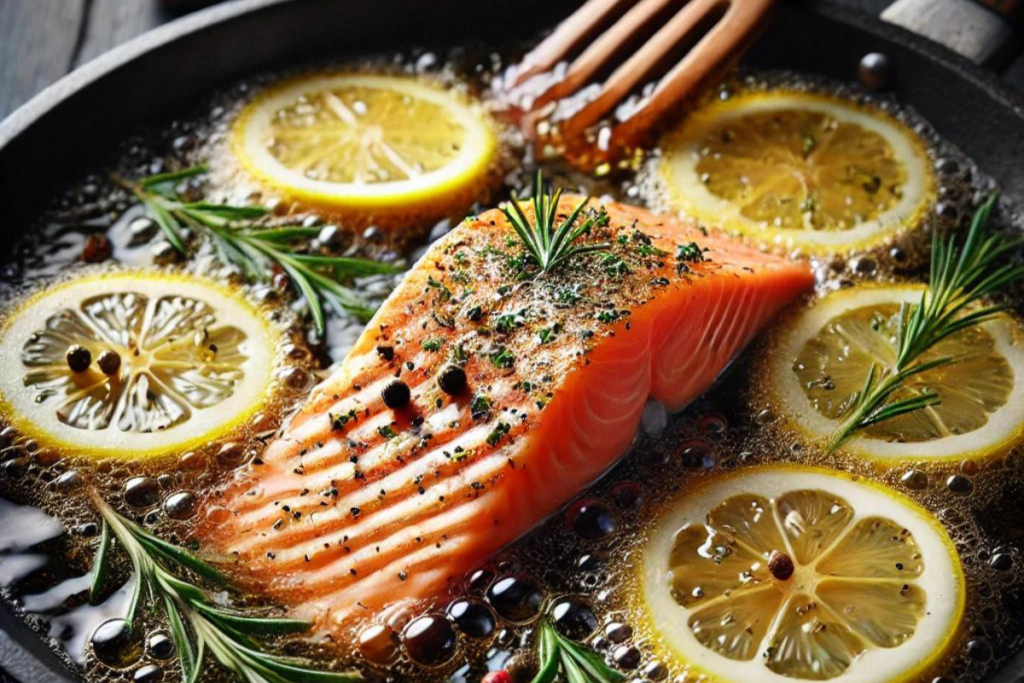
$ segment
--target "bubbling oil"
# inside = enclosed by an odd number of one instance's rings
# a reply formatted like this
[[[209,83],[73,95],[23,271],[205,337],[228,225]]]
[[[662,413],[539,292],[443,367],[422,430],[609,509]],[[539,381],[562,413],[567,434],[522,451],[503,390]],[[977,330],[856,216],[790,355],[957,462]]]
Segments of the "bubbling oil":
[[[538,666],[533,648],[539,620],[548,617],[564,635],[586,643],[636,681],[698,681],[698,676],[659,655],[658,636],[641,617],[635,573],[646,528],[683,485],[728,471],[770,462],[795,462],[852,472],[892,486],[934,512],[954,539],[968,578],[968,607],[962,635],[936,674],[936,681],[981,682],[1020,649],[1024,623],[1024,534],[1012,515],[1024,487],[1024,447],[1000,459],[939,465],[899,463],[883,468],[851,457],[824,454],[789,431],[758,387],[756,357],[767,349],[755,345],[710,392],[682,413],[671,417],[660,404],[649,402],[633,449],[601,480],[524,538],[468,573],[449,599],[421,608],[397,607],[377,615],[343,643],[319,638],[271,642],[285,653],[312,657],[326,667],[356,667],[391,681],[479,681],[486,672],[506,667],[517,681],[529,681]],[[88,573],[100,526],[85,491],[92,487],[124,514],[171,543],[192,546],[198,514],[227,513],[205,499],[208,493],[261,451],[320,376],[341,360],[363,327],[354,319],[332,314],[324,338],[313,337],[302,304],[292,302],[284,277],[248,288],[248,295],[271,307],[289,336],[275,400],[229,440],[150,463],[60,457],[6,429],[0,432],[0,496],[19,505],[0,509],[0,517],[48,515],[37,527],[50,530],[16,543],[7,531],[0,532],[0,578],[6,598],[89,681],[153,681],[175,677],[174,649],[164,619],[152,609],[142,610],[140,627],[129,631],[123,622],[129,566],[119,553],[111,587],[98,605],[87,604]],[[403,233],[368,227],[354,234],[329,217],[297,214],[239,173],[226,149],[231,120],[254,94],[280,78],[340,66],[326,61],[247,79],[219,91],[175,120],[144,128],[127,139],[98,170],[61,191],[0,273],[0,298],[12,302],[86,261],[133,266],[185,267],[237,284],[241,274],[219,264],[206,247],[187,265],[115,178],[135,178],[203,162],[211,167],[209,178],[185,184],[183,193],[216,201],[266,204],[279,209],[279,219],[322,227],[313,248],[409,263],[462,219],[459,215]],[[882,96],[792,74],[736,75],[708,96],[727,98],[739,90],[784,88],[822,91],[878,106],[904,122],[927,142],[939,185],[939,197],[924,227],[867,254],[813,260],[819,294],[864,280],[893,282],[922,277],[929,231],[956,229],[995,185],[911,111]],[[503,56],[459,48],[446,56],[428,52],[378,57],[340,68],[425,75],[484,99],[504,67]],[[638,169],[606,169],[595,177],[549,161],[541,163],[549,180],[569,191],[662,209],[668,205],[652,169],[661,151],[653,149]],[[514,130],[503,131],[503,153],[490,172],[500,176],[500,189],[489,202],[528,187],[539,162]],[[382,300],[394,282],[380,276],[355,283],[365,296]],[[1024,224],[1008,205],[1002,208],[999,228],[1018,229]],[[265,605],[262,596],[238,595],[237,604]],[[229,680],[212,666],[204,680]]]

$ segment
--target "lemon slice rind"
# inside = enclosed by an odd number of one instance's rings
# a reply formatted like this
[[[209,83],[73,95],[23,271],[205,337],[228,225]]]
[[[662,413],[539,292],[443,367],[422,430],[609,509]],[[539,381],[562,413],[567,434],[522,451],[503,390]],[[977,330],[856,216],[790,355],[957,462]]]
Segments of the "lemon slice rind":
[[[379,75],[342,74],[300,77],[271,88],[254,99],[241,113],[234,124],[231,141],[236,156],[246,170],[259,180],[295,199],[331,209],[350,211],[413,208],[445,202],[445,195],[465,195],[478,186],[497,153],[497,141],[492,125],[479,106],[471,103],[461,96],[410,77]],[[393,181],[346,183],[312,179],[283,164],[269,152],[264,142],[272,133],[272,119],[276,113],[309,93],[347,87],[392,90],[399,94],[440,106],[465,132],[458,157],[439,168],[405,179]]]
[[[717,101],[690,114],[676,130],[670,132],[661,143],[664,152],[657,164],[657,171],[672,208],[703,223],[768,244],[813,254],[826,253],[845,253],[879,246],[900,233],[919,226],[934,194],[934,178],[925,144],[902,123],[883,112],[833,98],[809,93],[773,91],[764,93],[741,93],[723,101]],[[795,229],[765,225],[741,215],[742,206],[713,194],[701,180],[696,169],[700,158],[698,146],[710,131],[723,123],[751,114],[784,110],[802,110],[827,114],[840,121],[855,124],[882,137],[905,166],[907,178],[899,201],[873,218],[863,221],[849,230],[836,231]]]
[[[855,515],[846,527],[851,530],[858,521],[870,517],[885,517],[896,522],[912,534],[924,559],[925,571],[912,581],[924,590],[927,600],[925,611],[913,635],[895,648],[876,647],[865,650],[841,675],[823,678],[831,683],[873,683],[917,680],[939,662],[959,636],[966,599],[964,574],[954,544],[935,517],[916,503],[889,488],[843,473],[797,465],[771,465],[739,470],[709,478],[679,493],[659,515],[659,520],[648,530],[638,573],[642,614],[657,637],[655,647],[663,650],[666,656],[679,662],[695,677],[701,674],[718,683],[791,683],[805,679],[782,675],[766,668],[762,650],[749,660],[731,659],[700,644],[687,622],[690,611],[680,605],[671,594],[668,561],[678,532],[688,526],[705,524],[708,512],[721,502],[740,494],[754,494],[773,499],[787,492],[817,488],[842,498],[853,506]],[[771,637],[770,633],[761,644],[762,649]]]
[[[832,293],[824,297],[779,333],[769,353],[769,379],[770,393],[778,404],[778,412],[801,431],[812,438],[825,440],[833,435],[840,423],[816,411],[791,367],[807,340],[818,334],[834,317],[850,310],[877,305],[919,302],[923,286],[914,285],[884,286],[863,285]],[[972,431],[923,442],[893,442],[856,434],[844,444],[844,448],[860,456],[885,463],[904,461],[937,461],[997,457],[1024,438],[1024,382],[1015,381],[1011,392],[1003,406],[989,414],[986,425]],[[1005,357],[1011,369],[1024,369],[1024,335],[1011,318],[1000,316],[983,324],[983,328],[995,341],[995,350]]]
[[[240,293],[212,280],[176,273],[148,271],[117,271],[74,278],[41,291],[29,297],[8,314],[0,330],[0,368],[0,414],[17,433],[61,452],[91,457],[150,458],[203,446],[235,431],[262,409],[271,396],[277,348],[281,345],[282,333],[274,328],[265,314],[247,301]],[[48,319],[63,310],[74,310],[87,300],[126,292],[140,294],[154,300],[161,297],[185,297],[204,303],[216,311],[218,325],[235,327],[245,336],[238,349],[246,358],[239,366],[244,377],[229,396],[207,407],[189,406],[189,418],[184,422],[167,429],[148,431],[121,431],[115,426],[99,430],[81,429],[69,426],[57,419],[52,408],[39,405],[32,387],[23,380],[28,370],[21,359],[26,344],[45,327]]]

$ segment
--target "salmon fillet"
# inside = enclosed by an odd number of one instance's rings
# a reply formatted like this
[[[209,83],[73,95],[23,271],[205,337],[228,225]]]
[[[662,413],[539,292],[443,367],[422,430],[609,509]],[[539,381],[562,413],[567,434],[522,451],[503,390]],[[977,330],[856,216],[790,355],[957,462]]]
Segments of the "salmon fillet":
[[[539,275],[521,259],[518,238],[500,210],[470,218],[430,248],[375,316],[344,362],[313,394],[280,436],[213,501],[231,511],[226,520],[201,526],[200,535],[212,551],[234,555],[239,579],[327,629],[337,629],[397,601],[441,598],[467,571],[555,511],[606,470],[629,448],[649,396],[676,412],[706,390],[741,349],[793,298],[813,285],[807,266],[781,259],[633,207],[606,202],[607,222],[579,240],[610,243],[607,252],[578,255],[558,270]],[[466,388],[451,396],[438,385],[438,372],[450,363],[465,368]],[[383,403],[382,389],[397,378],[412,390],[407,406],[392,410]],[[565,217],[582,199],[564,197],[558,209]],[[592,200],[585,213],[598,216],[599,204]]]

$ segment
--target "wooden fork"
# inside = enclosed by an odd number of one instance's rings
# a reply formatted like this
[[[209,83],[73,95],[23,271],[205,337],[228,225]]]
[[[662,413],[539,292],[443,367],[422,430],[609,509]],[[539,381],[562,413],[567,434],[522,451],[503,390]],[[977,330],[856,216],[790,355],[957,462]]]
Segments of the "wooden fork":
[[[511,90],[521,111],[524,127],[535,129],[538,122],[556,113],[556,105],[566,103],[571,111],[556,122],[560,139],[571,145],[596,124],[609,119],[613,109],[644,84],[656,82],[652,91],[640,98],[639,106],[611,128],[611,137],[600,144],[613,146],[639,140],[682,102],[733,63],[751,43],[765,23],[766,16],[775,0],[589,0],[521,61],[511,73]],[[651,36],[631,55],[620,54],[646,33]],[[657,78],[670,58],[683,51],[682,58]],[[599,75],[610,73],[602,83],[595,82]],[[661,28],[652,25],[660,19],[665,21]],[[669,19],[663,19],[678,6]]]

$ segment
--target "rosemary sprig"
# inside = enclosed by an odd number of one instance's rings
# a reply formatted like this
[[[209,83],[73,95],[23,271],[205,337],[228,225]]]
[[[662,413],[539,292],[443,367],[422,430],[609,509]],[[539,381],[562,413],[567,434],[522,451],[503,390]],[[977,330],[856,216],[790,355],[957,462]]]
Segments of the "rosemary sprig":
[[[959,332],[987,321],[1005,309],[1003,305],[977,305],[984,299],[1024,277],[1024,266],[1011,263],[996,264],[1024,243],[1022,239],[1010,239],[999,233],[986,234],[986,226],[998,199],[994,194],[976,211],[963,244],[958,247],[954,237],[933,236],[929,283],[918,304],[902,304],[898,316],[896,360],[891,368],[870,367],[862,389],[849,398],[845,411],[843,423],[829,443],[829,451],[834,450],[857,431],[878,423],[938,404],[941,398],[932,389],[925,389],[906,395],[908,380],[930,370],[953,363],[957,359],[950,357],[922,360],[923,356],[940,342]]]
[[[132,592],[125,620],[134,625],[144,593],[149,596],[155,607],[165,613],[178,654],[182,683],[194,683],[204,680],[205,664],[210,655],[228,671],[245,683],[349,683],[364,680],[358,672],[332,672],[310,667],[308,662],[300,658],[272,654],[264,651],[253,638],[301,633],[309,629],[309,621],[250,615],[214,603],[203,589],[183,577],[189,572],[218,586],[230,587],[227,577],[191,553],[160,539],[117,513],[97,496],[94,501],[103,519],[103,530],[93,569],[92,599],[96,599],[109,572],[110,542],[114,537],[131,560],[133,572]]]
[[[546,618],[540,624],[537,635],[537,642],[539,669],[531,683],[552,683],[561,671],[568,683],[614,683],[626,679],[622,673],[610,667],[601,656],[586,646],[563,636]]]
[[[592,228],[606,225],[609,219],[604,211],[588,217],[577,225],[583,210],[589,200],[585,197],[561,224],[556,226],[561,189],[554,193],[544,192],[542,174],[538,170],[533,197],[534,221],[530,221],[520,205],[520,200],[513,194],[510,202],[502,207],[502,211],[518,235],[529,256],[539,268],[538,274],[551,272],[575,256],[604,251],[610,248],[610,243],[588,244],[577,244],[576,240],[583,235],[589,233]]]
[[[147,213],[159,226],[169,242],[183,255],[189,253],[182,232],[185,228],[208,235],[222,260],[236,265],[250,281],[266,280],[273,264],[282,269],[308,304],[318,333],[323,334],[325,327],[324,304],[355,315],[365,322],[372,314],[374,308],[342,283],[353,277],[401,272],[401,268],[367,259],[309,254],[301,252],[301,243],[316,236],[321,228],[305,226],[268,227],[265,223],[270,211],[263,206],[243,206],[183,201],[174,189],[178,182],[207,173],[206,166],[196,166],[173,172],[149,176],[136,183],[125,183],[141,201]]]

